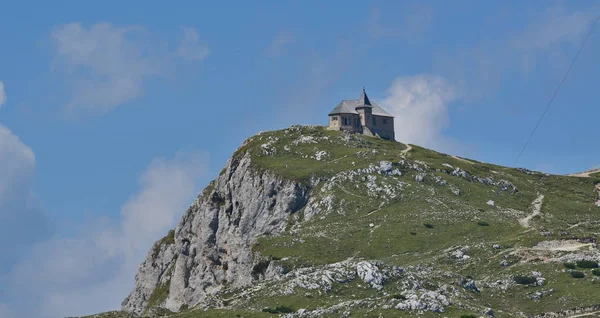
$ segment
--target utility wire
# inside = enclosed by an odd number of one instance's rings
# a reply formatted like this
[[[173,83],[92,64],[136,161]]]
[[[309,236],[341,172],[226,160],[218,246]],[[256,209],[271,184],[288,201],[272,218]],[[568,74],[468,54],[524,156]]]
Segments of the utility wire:
[[[548,111],[550,106],[554,100],[557,94],[561,88],[567,77],[572,68],[579,56],[586,44],[596,25],[600,19],[600,16],[598,16],[586,36],[584,41],[571,63],[567,71],[564,75],[542,114],[534,128],[520,152],[513,166],[517,166],[516,165],[530,142],[532,138],[542,121]]]

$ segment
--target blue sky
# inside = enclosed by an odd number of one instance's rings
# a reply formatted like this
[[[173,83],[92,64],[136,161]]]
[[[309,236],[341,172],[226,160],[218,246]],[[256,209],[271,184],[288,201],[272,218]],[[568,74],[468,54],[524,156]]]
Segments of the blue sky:
[[[282,128],[295,124],[326,124],[328,112],[342,99],[358,98],[364,84],[370,97],[396,116],[397,139],[484,161],[511,166],[600,11],[598,1],[347,1],[177,2],[98,2],[64,1],[42,2],[15,1],[3,4],[0,16],[0,163],[0,317],[58,317],[115,309],[133,286],[133,274],[153,242],[173,227],[200,190],[214,177],[243,140],[260,131]],[[554,173],[576,172],[600,166],[600,148],[597,141],[600,91],[598,87],[600,27],[593,34],[517,166]]]

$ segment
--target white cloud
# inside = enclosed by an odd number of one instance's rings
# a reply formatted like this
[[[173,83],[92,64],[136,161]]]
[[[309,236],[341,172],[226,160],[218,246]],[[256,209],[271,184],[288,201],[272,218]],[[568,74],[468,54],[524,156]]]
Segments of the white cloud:
[[[441,53],[435,57],[435,72],[460,84],[466,94],[465,99],[470,100],[478,100],[494,92],[498,86],[513,81],[516,74],[526,76],[537,67],[563,74],[590,28],[594,18],[600,13],[600,7],[594,7],[581,11],[568,11],[560,6],[555,6],[542,10],[536,11],[532,18],[528,19],[523,25],[512,26],[508,29],[503,28],[501,33],[487,34],[473,46],[457,48],[452,53]],[[508,24],[512,15],[506,15],[503,20],[499,20],[498,24]]]
[[[191,60],[202,60],[206,58],[210,53],[209,48],[205,45],[200,43],[199,35],[196,29],[191,27],[183,27],[184,38],[177,50],[177,53],[180,57]]]
[[[0,318],[12,318],[16,317],[8,307],[6,304],[0,303]]]
[[[105,219],[92,220],[81,226],[81,232],[70,238],[55,237],[36,246],[35,250],[27,260],[17,265],[11,276],[13,282],[11,287],[17,294],[32,300],[39,300],[39,306],[16,306],[24,316],[47,317],[60,317],[87,314],[119,308],[121,302],[133,287],[133,280],[139,265],[143,260],[152,244],[174,226],[177,218],[182,214],[198,192],[198,178],[205,172],[207,165],[207,156],[193,152],[181,152],[169,160],[163,158],[154,160],[140,178],[140,189],[121,206],[121,217],[116,223]]]
[[[582,11],[567,12],[562,6],[553,6],[543,11],[539,18],[527,26],[513,41],[513,47],[522,54],[522,63],[523,71],[527,72],[534,68],[536,63],[537,55],[541,53],[549,53],[555,56],[563,56],[564,45],[569,45],[578,48],[589,31],[592,23],[600,11],[597,7]]]
[[[209,54],[208,48],[200,44],[197,31],[192,28],[184,28],[184,38],[176,52],[169,52],[165,44],[155,38],[151,38],[143,28],[135,26],[118,27],[108,23],[101,23],[86,27],[78,23],[70,23],[54,28],[51,37],[56,47],[54,68],[64,73],[67,86],[71,93],[71,97],[65,108],[71,112],[85,112],[89,114],[104,114],[125,103],[130,102],[143,95],[146,82],[169,74],[172,59],[177,56],[185,59],[202,60]]]
[[[60,67],[65,72],[72,94],[71,100],[67,105],[68,110],[83,110],[99,114],[105,113],[124,103],[139,97],[143,92],[143,85],[146,80],[161,75],[163,67],[155,46],[150,48],[148,41],[144,36],[144,30],[139,27],[117,27],[107,23],[99,23],[87,28],[78,23],[71,23],[54,28],[52,36],[56,49],[56,62],[55,67]]]
[[[49,229],[46,218],[39,207],[33,188],[33,183],[36,163],[34,153],[30,147],[25,144],[8,128],[0,124],[0,236],[0,250],[2,254],[0,261],[0,308],[0,318],[16,317],[15,312],[6,301],[12,294],[12,290],[7,288],[11,269],[25,255],[29,253],[32,245],[49,236]]]
[[[580,44],[582,36],[588,32],[597,10],[589,11],[582,11],[568,12],[562,7],[556,6],[547,9],[539,20],[533,23],[526,28],[518,42],[521,46],[531,47],[541,49],[548,49],[555,45],[558,45],[565,42],[574,45]]]
[[[9,129],[0,124],[0,173],[0,210],[0,246],[3,256],[0,260],[0,285],[3,277],[14,263],[18,256],[25,252],[26,248],[47,234],[47,228],[46,219],[37,205],[37,200],[33,190],[33,180],[35,169],[35,155],[31,148],[26,145]],[[19,236],[20,240],[14,240],[15,236]]]
[[[6,101],[6,93],[4,87],[4,85],[2,81],[0,81],[0,108]]]
[[[282,31],[277,34],[270,43],[267,48],[266,51],[267,56],[272,57],[277,57],[282,55],[284,51],[286,46],[294,41],[294,37],[290,33]]]
[[[0,178],[0,202],[5,202],[12,199],[15,195],[15,191],[20,191],[23,183],[29,183],[33,175],[35,164],[35,157],[31,148],[21,142],[18,136],[14,135],[11,130],[4,126],[0,125],[0,162],[3,162],[0,166],[0,174],[3,178]]]
[[[381,101],[382,107],[395,116],[394,120],[396,140],[434,148],[445,147],[444,143],[446,140],[442,134],[443,129],[449,125],[449,104],[459,99],[462,95],[459,90],[442,77],[431,75],[416,75],[396,78],[387,90],[388,97]]]

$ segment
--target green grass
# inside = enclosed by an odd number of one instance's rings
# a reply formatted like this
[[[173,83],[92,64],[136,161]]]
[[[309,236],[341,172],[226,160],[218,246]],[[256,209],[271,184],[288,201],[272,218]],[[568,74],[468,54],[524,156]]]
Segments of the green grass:
[[[350,257],[377,259],[400,266],[406,266],[433,262],[438,266],[480,279],[505,272],[518,270],[521,265],[502,268],[497,264],[502,258],[494,258],[496,252],[491,249],[472,248],[467,254],[478,263],[456,266],[455,261],[438,257],[446,249],[458,245],[472,245],[485,242],[490,246],[497,243],[508,248],[532,246],[543,240],[558,239],[559,232],[577,223],[598,220],[593,205],[595,196],[593,179],[546,175],[541,173],[527,174],[518,170],[480,162],[471,163],[413,145],[413,149],[407,155],[410,161],[418,160],[426,162],[430,168],[427,175],[440,177],[461,189],[461,195],[457,197],[446,187],[437,185],[429,176],[423,183],[414,182],[415,171],[403,169],[400,179],[411,184],[411,188],[401,197],[391,200],[375,213],[367,215],[378,208],[380,201],[367,198],[361,190],[349,189],[350,194],[335,190],[335,204],[347,206],[344,216],[332,212],[323,219],[316,218],[304,223],[302,233],[260,238],[254,250],[262,254],[281,258],[289,257],[296,267],[302,264],[318,265],[341,261]],[[273,163],[279,156],[268,159],[259,156],[261,163],[282,175],[302,179],[309,175],[331,176],[340,171],[360,168],[381,160],[397,161],[401,145],[393,142],[378,142],[377,147],[379,153],[363,161],[352,158],[356,165],[349,165],[347,159],[339,159],[340,166],[334,168],[327,164],[313,161],[301,170],[288,171],[283,164],[292,162]],[[432,170],[448,170],[443,163],[468,171],[470,175],[508,180],[518,188],[518,192],[502,191],[494,187],[452,176],[445,172]],[[541,192],[545,196],[540,217],[532,219],[529,224],[538,231],[526,231],[517,223],[518,217],[500,212],[507,208],[522,211],[523,217],[531,212],[531,204]],[[311,145],[309,149],[322,147],[333,154],[331,159],[349,156],[365,148],[351,148],[337,149],[336,145]],[[583,237],[599,230],[598,226],[584,224],[569,230],[570,236]],[[525,296],[520,292],[513,296],[501,295],[507,302],[498,306],[510,310],[516,298]],[[543,313],[543,307],[527,302],[518,307],[532,313]],[[566,282],[561,279],[556,286],[573,290],[572,281]],[[554,232],[554,236],[544,238],[538,234],[542,229]],[[332,140],[338,133],[321,131],[315,135],[326,134]],[[490,207],[485,203],[490,199],[495,201],[497,207]],[[433,193],[438,202],[427,202]],[[392,178],[377,176],[383,182]],[[524,287],[531,290],[540,287]],[[574,299],[569,303],[578,304]]]
[[[447,317],[480,314],[481,308],[492,307],[500,317],[517,316],[519,312],[534,315],[566,308],[597,305],[597,285],[593,280],[598,268],[578,280],[571,277],[573,272],[564,269],[593,268],[581,263],[576,264],[543,262],[554,255],[550,252],[527,250],[541,241],[593,237],[600,231],[599,208],[592,203],[598,198],[593,186],[600,181],[600,174],[591,178],[579,178],[538,173],[528,174],[520,170],[472,160],[466,161],[414,145],[406,155],[406,160],[411,164],[421,161],[427,164],[425,181],[415,182],[416,170],[396,164],[403,159],[405,144],[357,135],[348,136],[322,128],[300,127],[265,133],[250,138],[234,155],[233,161],[249,154],[255,172],[267,171],[284,179],[297,181],[308,189],[312,198],[318,201],[328,196],[332,198],[332,211],[320,213],[308,221],[304,217],[304,209],[289,218],[298,221],[293,231],[287,230],[278,235],[262,235],[251,249],[263,259],[251,272],[259,279],[270,262],[280,265],[288,272],[294,268],[323,265],[342,261],[350,258],[376,260],[402,267],[417,265],[428,266],[454,274],[453,278],[443,277],[428,278],[429,284],[445,284],[456,287],[457,277],[471,277],[480,283],[502,280],[512,283],[506,289],[482,288],[480,293],[472,293],[460,301],[476,309],[448,307]],[[232,302],[234,308],[203,311],[193,310],[168,317],[275,317],[273,313],[261,312],[265,308],[313,309],[327,307],[346,301],[383,296],[355,280],[344,284],[335,284],[328,293],[298,288],[290,295],[270,295],[268,291],[277,290],[283,282],[274,282],[257,293]],[[388,176],[375,172],[368,175],[376,178],[375,185],[382,188],[403,183],[402,189],[394,187],[395,198],[387,195],[369,196],[363,174],[327,189],[327,181],[344,173],[377,165],[381,161],[391,161],[402,175]],[[451,175],[452,170],[447,165],[467,171],[471,176],[508,181],[518,188],[518,192],[504,191],[495,186]],[[408,316],[414,313],[388,309],[353,308],[352,314],[359,317]],[[531,228],[524,228],[518,221],[532,212],[532,203],[540,193],[544,195],[541,214],[529,222]],[[402,285],[399,280],[387,282],[385,289],[390,299],[401,300]],[[168,293],[168,286],[159,286],[151,296],[153,306],[160,304]],[[533,286],[532,271],[541,271],[546,279],[544,286]],[[551,288],[556,291],[535,301],[530,298],[533,293]],[[291,144],[302,135],[314,137],[319,142]],[[155,247],[174,243],[174,233],[170,232]],[[451,254],[463,246],[468,259],[458,260]],[[310,157],[320,150],[329,154],[320,161]],[[228,289],[226,299],[234,299],[241,292]],[[260,146],[268,143],[273,151],[266,154]],[[499,266],[506,255],[512,266]],[[441,317],[425,311],[421,317]],[[460,189],[460,195],[454,195],[450,186]],[[436,178],[442,178],[448,185],[439,184]],[[485,204],[489,200],[496,202],[494,207]],[[202,195],[209,195],[214,183]],[[502,249],[491,248],[495,244],[501,245]],[[554,233],[543,237],[541,232]]]
[[[175,243],[174,234],[174,230],[169,230],[169,231],[165,237],[164,237],[156,243],[155,244],[153,248],[153,258],[156,258],[160,252],[161,247],[166,245],[170,245]]]
[[[169,293],[169,289],[170,281],[166,282],[167,283],[157,285],[157,286],[153,291],[151,295],[148,300],[148,308],[156,307],[157,306],[162,304],[167,298]]]

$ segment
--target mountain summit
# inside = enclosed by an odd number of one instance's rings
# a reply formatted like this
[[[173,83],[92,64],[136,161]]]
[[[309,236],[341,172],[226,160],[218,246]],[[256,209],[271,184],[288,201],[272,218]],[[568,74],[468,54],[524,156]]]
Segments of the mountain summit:
[[[600,174],[592,174],[586,177],[562,176],[499,166],[444,154],[413,145],[313,126],[294,126],[283,130],[261,133],[250,138],[235,152],[217,178],[208,185],[185,213],[177,226],[151,248],[136,277],[135,288],[122,304],[122,311],[100,314],[93,317],[132,317],[140,315],[178,317],[270,317],[277,314],[289,317],[391,317],[419,315],[423,317],[557,317],[600,310],[598,295],[600,251],[595,241],[600,232]]]

